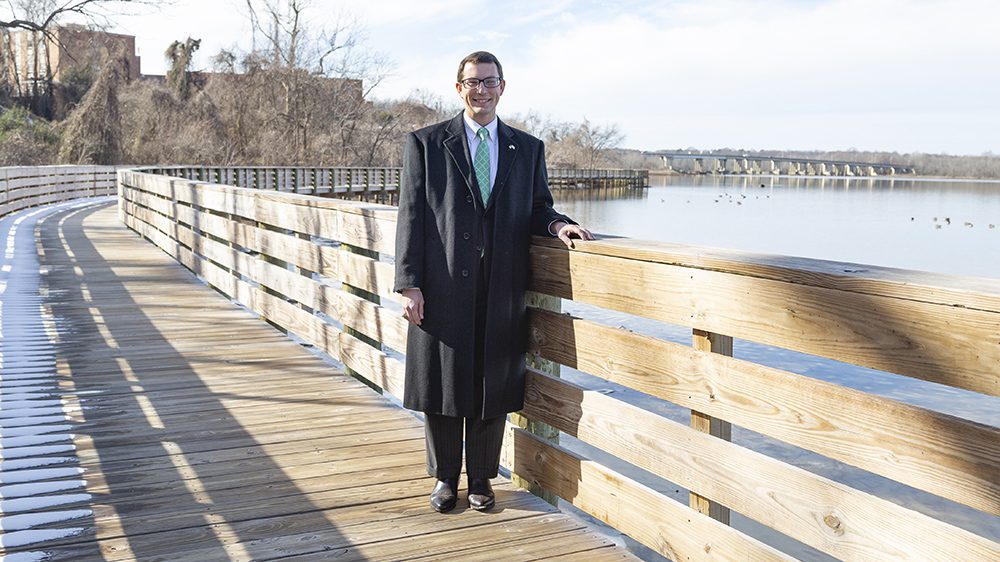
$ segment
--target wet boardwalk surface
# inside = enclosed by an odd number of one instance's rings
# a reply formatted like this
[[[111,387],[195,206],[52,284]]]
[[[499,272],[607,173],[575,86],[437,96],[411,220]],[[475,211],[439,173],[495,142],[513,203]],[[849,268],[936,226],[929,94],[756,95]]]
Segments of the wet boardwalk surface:
[[[446,516],[431,511],[426,499],[433,482],[425,475],[422,430],[418,420],[201,283],[162,252],[119,224],[114,205],[107,200],[42,209],[2,220],[5,247],[0,298],[0,425],[2,429],[2,550],[7,560],[382,560],[629,560],[632,556],[596,531],[504,481],[497,481],[497,509],[486,514],[462,506]]]

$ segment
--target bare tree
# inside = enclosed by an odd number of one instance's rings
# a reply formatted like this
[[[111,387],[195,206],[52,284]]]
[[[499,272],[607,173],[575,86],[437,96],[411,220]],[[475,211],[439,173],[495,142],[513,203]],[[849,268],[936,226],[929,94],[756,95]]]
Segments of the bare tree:
[[[258,121],[276,128],[270,152],[285,159],[281,163],[302,162],[317,157],[325,161],[344,161],[356,157],[357,151],[351,147],[361,139],[359,120],[372,114],[364,99],[384,76],[386,65],[383,59],[362,48],[363,39],[357,22],[341,19],[331,27],[313,27],[307,14],[312,4],[307,0],[244,0],[253,31],[253,49],[242,58],[243,75],[231,74],[213,77],[214,82],[227,82],[256,87],[267,95],[250,94],[248,98],[262,97],[256,109]],[[236,71],[234,53],[221,53],[216,58],[216,66]],[[247,125],[245,117],[233,116],[242,125]],[[214,93],[225,96],[225,92],[212,88]],[[243,133],[249,132],[254,127],[244,126]],[[338,146],[340,150],[330,151],[332,145]]]
[[[96,81],[67,121],[59,152],[60,160],[69,163],[92,164],[116,164],[120,160],[122,129],[118,96],[121,79],[119,65],[114,61],[108,61]]]
[[[588,169],[595,169],[600,165],[603,156],[607,150],[616,147],[623,141],[624,137],[616,125],[610,125],[602,127],[593,125],[585,118],[577,130],[578,140],[585,156]]]

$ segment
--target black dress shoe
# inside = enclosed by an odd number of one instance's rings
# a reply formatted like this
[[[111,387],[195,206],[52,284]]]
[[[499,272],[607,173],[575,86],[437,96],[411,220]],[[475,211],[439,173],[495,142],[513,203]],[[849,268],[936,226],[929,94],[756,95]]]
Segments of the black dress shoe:
[[[437,481],[435,486],[430,495],[430,504],[437,512],[444,513],[453,509],[457,503],[457,496],[458,478],[445,478]]]
[[[479,511],[487,511],[494,507],[495,503],[495,495],[489,478],[473,478],[469,480],[468,495],[468,500],[472,509]]]

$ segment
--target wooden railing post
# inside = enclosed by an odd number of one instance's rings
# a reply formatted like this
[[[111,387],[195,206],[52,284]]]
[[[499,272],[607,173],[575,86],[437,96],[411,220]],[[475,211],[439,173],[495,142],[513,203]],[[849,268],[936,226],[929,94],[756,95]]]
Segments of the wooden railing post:
[[[537,421],[532,420],[519,413],[511,413],[510,418],[511,423],[554,444],[559,444],[559,430],[553,426]],[[513,484],[529,491],[554,506],[558,504],[558,497],[555,493],[540,486],[512,472],[511,479]],[[526,301],[528,306],[559,313],[561,309],[561,298],[529,291],[526,296]],[[544,359],[537,355],[529,354],[526,359],[527,366],[556,377],[560,375],[560,363]]]
[[[729,356],[733,356],[733,337],[695,329],[694,328],[692,345],[694,349]],[[732,427],[731,423],[719,419],[691,409],[691,427],[730,442],[732,438]],[[708,499],[691,491],[689,498],[689,506],[699,512],[728,525],[730,521],[730,512],[729,508]]]

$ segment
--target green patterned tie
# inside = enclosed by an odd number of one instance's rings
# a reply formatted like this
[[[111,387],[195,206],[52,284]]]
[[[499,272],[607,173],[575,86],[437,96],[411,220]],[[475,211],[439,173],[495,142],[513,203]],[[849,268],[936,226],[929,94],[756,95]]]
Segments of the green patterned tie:
[[[489,134],[488,130],[484,126],[477,132],[480,142],[475,152],[474,165],[477,182],[480,188],[480,192],[483,204],[485,206],[490,194],[490,158],[488,142]]]

